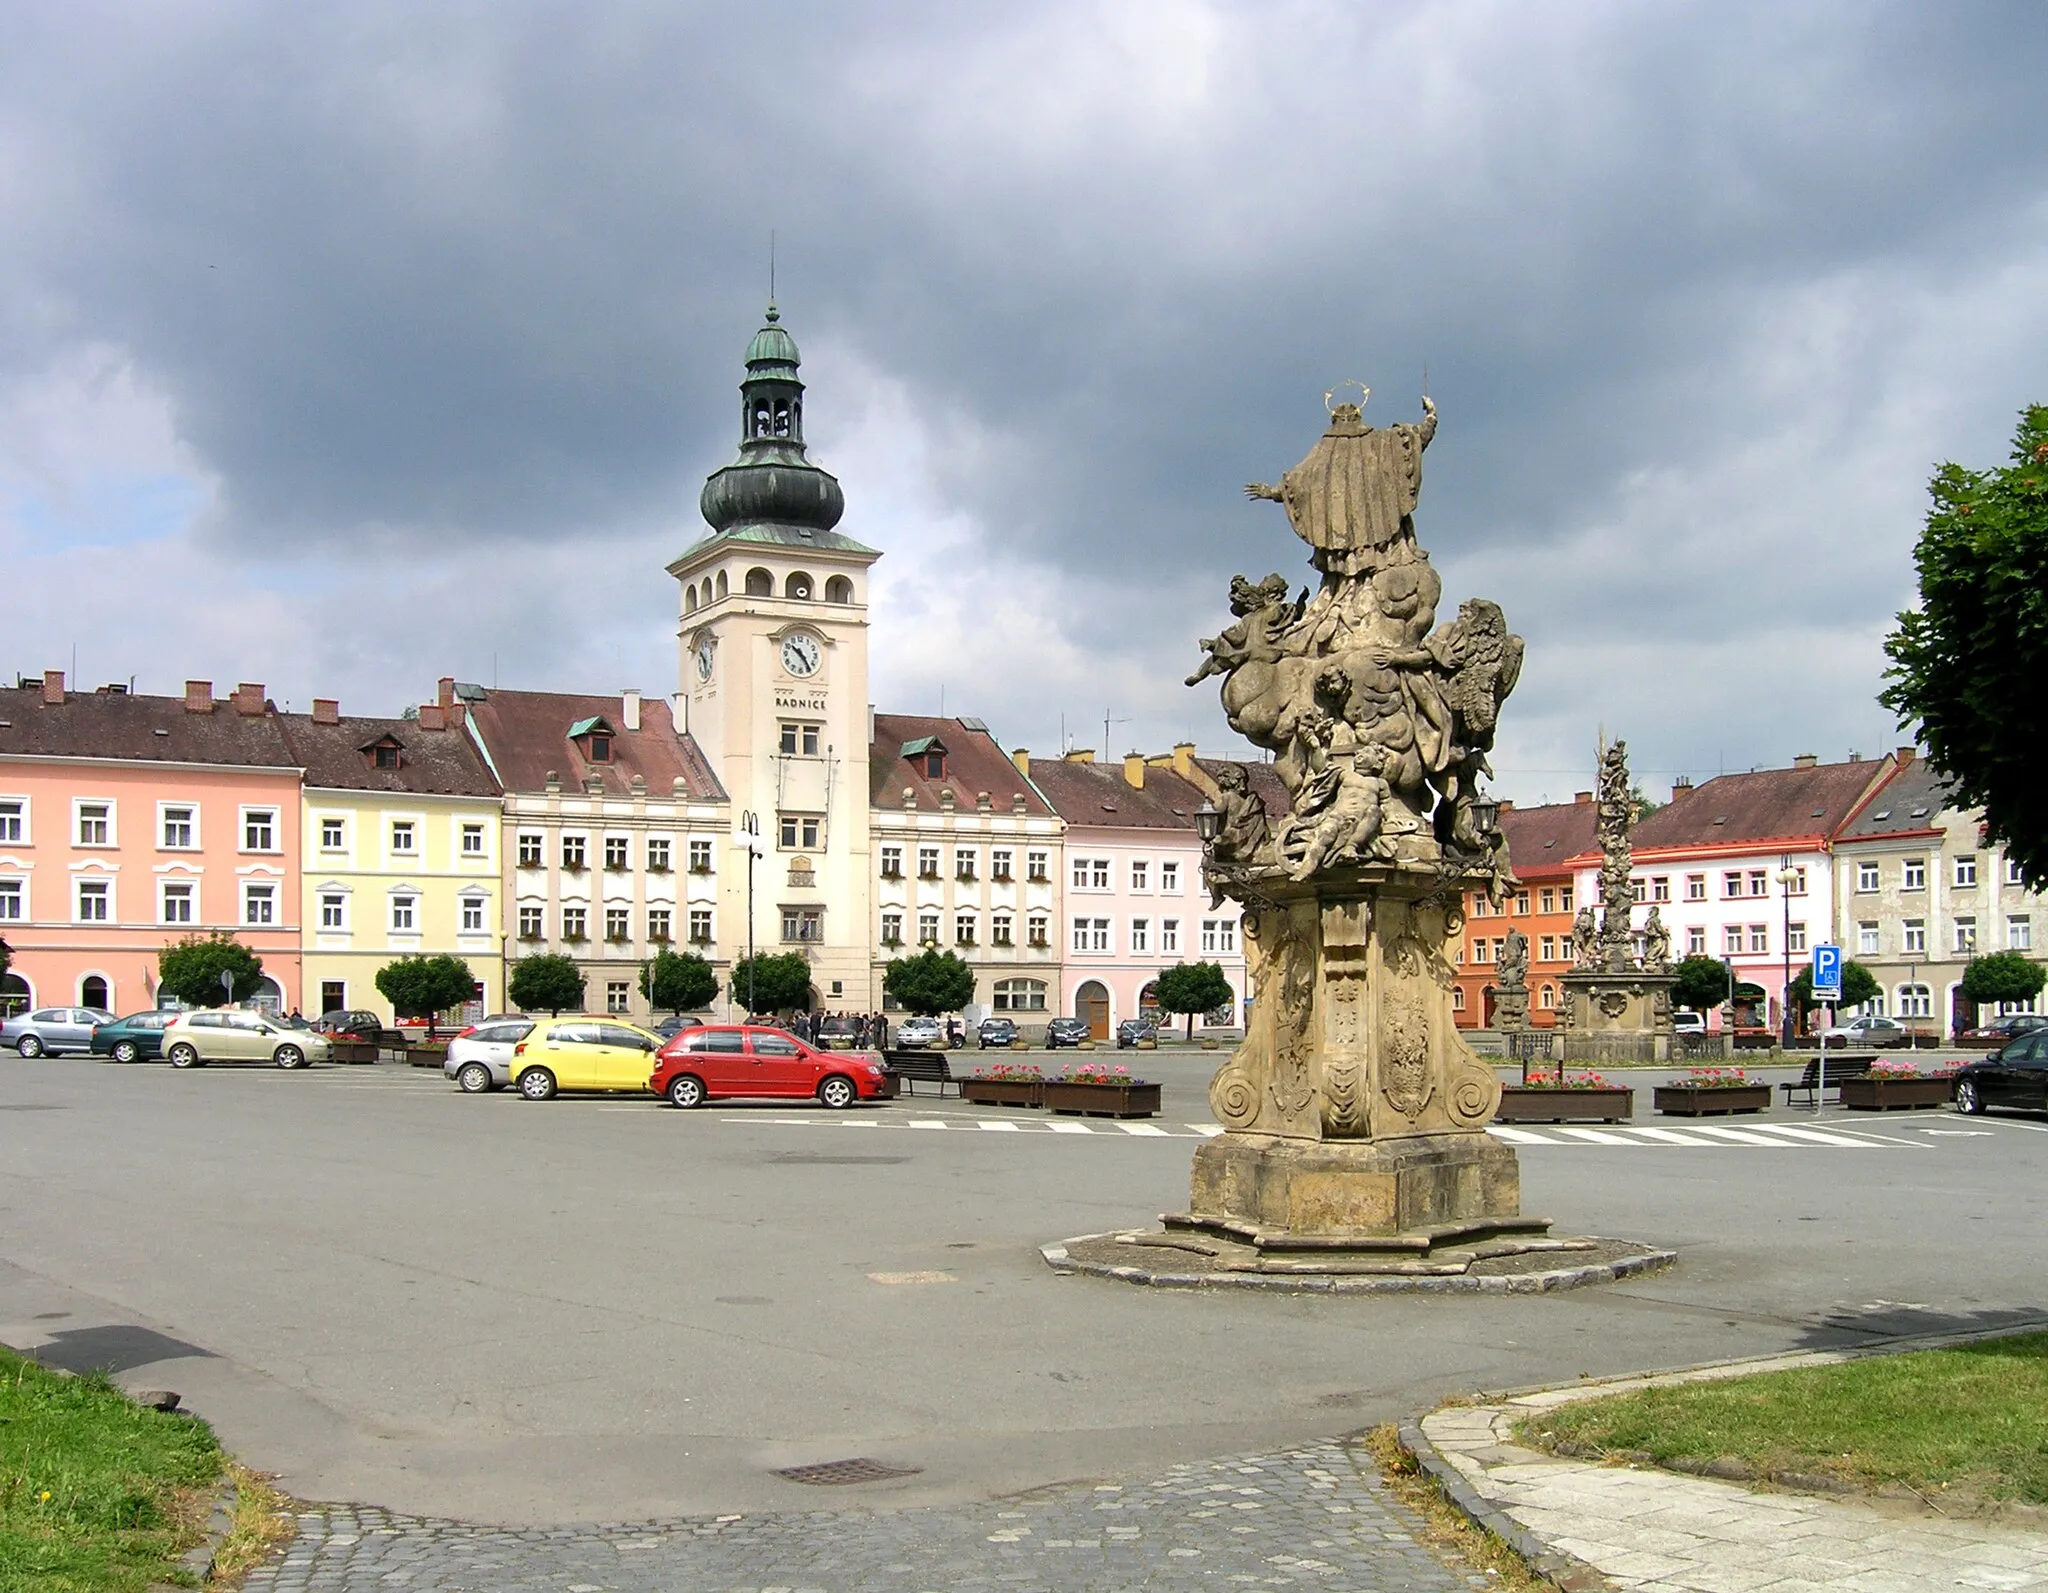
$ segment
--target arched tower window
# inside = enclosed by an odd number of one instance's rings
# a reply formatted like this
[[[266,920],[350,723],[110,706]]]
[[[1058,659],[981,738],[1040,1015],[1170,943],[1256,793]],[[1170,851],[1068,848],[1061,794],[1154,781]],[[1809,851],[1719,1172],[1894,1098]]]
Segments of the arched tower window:
[[[779,402],[775,408],[774,436],[785,437],[790,436],[790,405],[786,402]]]
[[[850,604],[854,601],[853,585],[850,579],[843,575],[835,575],[828,580],[826,588],[826,600],[833,603]]]
[[[757,438],[770,436],[771,414],[769,405],[764,401],[754,406],[751,435]]]
[[[756,567],[747,572],[745,579],[745,593],[750,596],[774,596],[774,581],[771,573],[764,568]]]
[[[805,572],[797,571],[790,574],[785,581],[785,596],[791,599],[810,601],[814,590],[814,584],[811,576]]]
[[[699,605],[698,600],[698,588],[694,582],[686,586],[684,596],[684,612],[687,614],[695,611]]]
[[[720,570],[716,578],[716,594],[719,599],[724,599],[728,594],[728,583],[726,571]]]

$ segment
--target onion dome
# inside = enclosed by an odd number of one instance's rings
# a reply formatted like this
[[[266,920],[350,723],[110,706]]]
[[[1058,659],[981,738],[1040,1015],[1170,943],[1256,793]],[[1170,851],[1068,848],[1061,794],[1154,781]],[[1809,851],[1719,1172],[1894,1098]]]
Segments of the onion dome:
[[[780,323],[779,313],[771,301],[764,324],[751,340],[746,353],[747,374],[742,383],[742,428],[738,459],[709,477],[699,498],[703,516],[716,533],[743,527],[789,527],[829,533],[844,513],[844,494],[835,478],[807,459],[802,430],[803,383],[797,378],[800,361],[795,340]]]

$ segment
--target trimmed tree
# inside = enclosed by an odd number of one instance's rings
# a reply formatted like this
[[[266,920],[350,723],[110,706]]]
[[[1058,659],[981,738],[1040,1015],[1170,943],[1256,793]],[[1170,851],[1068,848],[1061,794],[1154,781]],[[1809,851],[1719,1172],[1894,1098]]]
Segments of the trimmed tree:
[[[1964,998],[1979,1006],[2027,1001],[2038,995],[2048,977],[2048,970],[2018,952],[2006,951],[1975,957],[1966,966],[1958,988]]]
[[[435,1037],[438,1014],[474,999],[475,981],[466,960],[447,954],[403,956],[379,969],[375,977],[376,988],[390,1002],[398,1019],[427,1018],[429,1039]]]
[[[1859,962],[1848,960],[1841,965],[1841,999],[1835,1004],[1841,1007],[1859,1007],[1880,995],[1883,990],[1878,980]],[[1814,1001],[1811,967],[1807,967],[1793,981],[1790,988],[1791,995],[1802,1017],[1821,1003]]]
[[[1730,1000],[1730,978],[1727,967],[1719,960],[1702,955],[1684,957],[1673,968],[1676,978],[1671,990],[1671,999],[1675,1006],[1702,1012],[1724,1005]]]
[[[929,1017],[962,1009],[974,999],[975,979],[971,966],[953,952],[930,948],[917,955],[895,959],[886,966],[883,990],[901,1006],[916,1015]]]
[[[1191,1040],[1194,1015],[1232,1005],[1236,996],[1219,964],[1205,961],[1191,964],[1181,963],[1162,971],[1157,979],[1155,993],[1159,1008],[1169,1013],[1186,1015],[1186,1037]]]
[[[542,953],[516,960],[512,965],[506,990],[514,1005],[527,1012],[545,1009],[553,1016],[565,1009],[579,1009],[584,1005],[585,978],[573,959],[561,954]]]
[[[2008,467],[1979,472],[1944,463],[1929,482],[1933,502],[1916,550],[1920,601],[1886,641],[1888,685],[1879,697],[1926,747],[1930,763],[1953,780],[1952,804],[1982,809],[1987,840],[2000,845],[2031,888],[2048,887],[2048,759],[2035,736],[2015,732],[2014,706],[2033,700],[2048,664],[2048,522],[2048,406],[2034,405],[2022,411]]]
[[[189,1007],[216,1007],[252,998],[262,980],[262,961],[248,948],[224,931],[204,936],[189,936],[160,949],[158,956],[158,987]],[[225,974],[233,981],[231,990],[222,980]]]
[[[640,992],[653,1009],[679,1014],[684,1011],[707,1008],[716,997],[719,989],[717,978],[708,961],[695,953],[679,953],[665,946],[642,967],[639,980]]]
[[[799,952],[773,954],[759,953],[752,958],[741,958],[735,961],[728,982],[728,993],[732,999],[745,1005],[750,1015],[808,1008],[811,991],[811,967],[805,956]]]

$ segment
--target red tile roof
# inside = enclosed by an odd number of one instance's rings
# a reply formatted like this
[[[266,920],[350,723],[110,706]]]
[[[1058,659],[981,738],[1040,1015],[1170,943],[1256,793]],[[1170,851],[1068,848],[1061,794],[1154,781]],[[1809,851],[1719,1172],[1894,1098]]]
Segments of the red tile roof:
[[[466,707],[487,755],[487,761],[507,791],[541,793],[551,772],[557,775],[565,792],[583,791],[586,778],[596,775],[606,796],[631,796],[633,776],[641,776],[647,796],[669,799],[679,777],[690,800],[725,801],[726,793],[694,739],[676,730],[667,700],[658,696],[641,699],[639,731],[626,730],[624,703],[616,696],[500,690],[465,685],[456,689],[461,706]],[[592,764],[569,735],[572,725],[600,717],[613,733],[610,761]]]
[[[242,696],[242,703],[260,711],[245,714],[231,700],[210,701],[207,712],[189,712],[184,698],[108,692],[64,693],[62,701],[47,701],[45,697],[62,691],[61,678],[48,693],[43,682],[0,688],[0,755],[92,758],[297,769],[297,759],[284,738],[277,713],[258,685]]]
[[[942,787],[952,790],[957,810],[973,811],[980,793],[987,792],[994,810],[1011,812],[1016,796],[1023,795],[1027,815],[1050,816],[1046,803],[988,731],[956,718],[876,714],[870,754],[870,800],[876,808],[901,808],[904,788],[913,790],[920,808],[937,810]],[[907,758],[903,747],[933,737],[946,748],[944,779],[928,778],[923,758]]]
[[[305,784],[317,788],[452,795],[496,796],[500,787],[459,721],[450,728],[429,731],[416,721],[352,717],[325,724],[303,715],[279,716],[286,740],[305,772]],[[386,738],[398,744],[399,766],[379,769],[367,749]]]
[[[1149,766],[1143,770],[1144,786],[1138,789],[1126,781],[1123,764],[1060,760],[1034,761],[1031,778],[1053,808],[1072,827],[1172,829],[1195,833],[1194,816],[1205,800],[1203,790],[1167,769]]]
[[[1793,843],[1818,844],[1832,838],[1868,791],[1894,768],[1889,759],[1766,770],[1719,776],[1679,796],[1635,825],[1631,843],[1636,854],[1745,846],[1761,849]]]
[[[1595,843],[1597,805],[1592,802],[1503,808],[1498,820],[1500,830],[1508,839],[1511,865],[1518,879],[1526,880],[1571,872],[1569,861],[1591,850]]]

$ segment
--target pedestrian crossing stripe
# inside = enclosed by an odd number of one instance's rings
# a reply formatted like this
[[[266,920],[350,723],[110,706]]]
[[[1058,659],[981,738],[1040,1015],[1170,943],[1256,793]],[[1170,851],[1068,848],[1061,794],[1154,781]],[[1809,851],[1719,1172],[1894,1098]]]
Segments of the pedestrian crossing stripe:
[[[1823,1129],[1806,1125],[1755,1123],[1738,1126],[1691,1124],[1683,1128],[1647,1125],[1620,1124],[1595,1127],[1547,1125],[1540,1129],[1524,1126],[1494,1125],[1490,1131],[1494,1136],[1514,1146],[1587,1145],[1609,1147],[1769,1148],[1773,1149],[1804,1148],[1875,1149],[1914,1145],[1893,1135],[1870,1135],[1833,1127]]]

